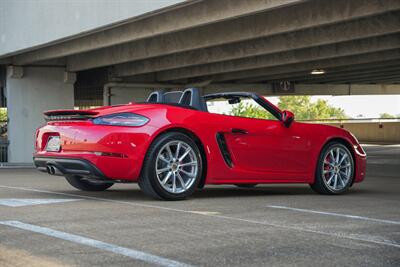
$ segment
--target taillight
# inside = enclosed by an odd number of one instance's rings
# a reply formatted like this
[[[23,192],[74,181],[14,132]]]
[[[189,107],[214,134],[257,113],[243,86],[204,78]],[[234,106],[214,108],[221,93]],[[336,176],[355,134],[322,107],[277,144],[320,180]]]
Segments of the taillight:
[[[60,136],[60,134],[56,132],[47,132],[42,134],[41,143],[37,145],[41,147],[38,147],[38,149],[43,150],[46,148],[47,143],[49,140],[51,136]]]
[[[149,119],[141,115],[136,114],[127,112],[124,113],[119,113],[107,115],[99,117],[92,119],[92,123],[99,125],[121,126],[142,126],[146,124],[149,120]]]
[[[34,149],[34,151],[38,151],[39,150],[39,146],[38,142],[39,142],[38,138],[39,134],[39,129],[37,129],[35,133]]]

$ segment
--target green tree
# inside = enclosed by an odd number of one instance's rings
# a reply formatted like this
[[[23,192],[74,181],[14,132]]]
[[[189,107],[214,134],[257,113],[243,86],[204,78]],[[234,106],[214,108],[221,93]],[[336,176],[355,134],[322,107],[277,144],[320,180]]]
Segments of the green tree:
[[[343,109],[334,107],[329,105],[327,100],[318,99],[316,102],[311,102],[311,96],[280,96],[278,105],[281,110],[288,110],[292,111],[295,115],[297,119],[311,119],[309,120],[318,119],[328,119],[332,118],[337,119],[342,119],[347,117]]]
[[[230,113],[230,115],[244,117],[252,118],[265,119],[276,119],[275,117],[264,109],[260,107],[254,105],[250,103],[244,103],[243,101],[233,107]]]
[[[7,110],[4,108],[0,108],[0,122],[5,121],[7,121]]]
[[[380,116],[380,118],[395,118],[397,117],[393,115],[388,113],[381,113]]]
[[[301,120],[310,119],[310,120],[317,119],[327,119],[331,118],[340,119],[347,118],[343,109],[330,106],[326,100],[319,99],[315,102],[311,102],[311,96],[280,96],[279,99],[278,105],[281,110],[288,110],[292,111],[297,119]],[[268,119],[275,119],[272,115],[260,107],[255,106],[251,104],[241,102],[232,109],[231,115],[238,116],[255,118]]]

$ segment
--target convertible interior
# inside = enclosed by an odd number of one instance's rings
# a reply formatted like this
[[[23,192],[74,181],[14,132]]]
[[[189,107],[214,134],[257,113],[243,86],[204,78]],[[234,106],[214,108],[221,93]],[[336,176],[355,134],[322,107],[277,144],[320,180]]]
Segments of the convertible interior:
[[[199,89],[195,88],[189,88],[182,91],[175,91],[167,92],[163,90],[153,91],[148,97],[146,102],[151,103],[169,104],[192,108],[198,110],[208,112],[207,107],[205,99],[201,95]]]
[[[256,94],[248,92],[229,92],[209,94],[202,96],[199,89],[195,88],[189,88],[182,91],[173,91],[169,92],[164,90],[160,90],[152,92],[148,97],[146,101],[148,103],[156,103],[173,105],[197,110],[202,111],[209,112],[207,105],[207,101],[210,101],[218,99],[224,99],[228,101],[231,105],[240,103],[242,99],[251,99],[261,107],[263,108],[273,115],[275,118],[280,119],[281,115],[280,111]]]

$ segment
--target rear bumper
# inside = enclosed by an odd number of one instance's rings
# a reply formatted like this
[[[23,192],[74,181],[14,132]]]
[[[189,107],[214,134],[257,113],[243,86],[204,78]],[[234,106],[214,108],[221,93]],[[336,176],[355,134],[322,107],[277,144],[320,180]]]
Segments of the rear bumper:
[[[142,127],[126,127],[95,125],[87,122],[73,121],[52,122],[38,129],[37,133],[34,158],[38,160],[37,166],[44,168],[41,158],[48,158],[47,160],[60,162],[61,167],[66,164],[64,160],[78,160],[79,163],[73,164],[74,168],[65,167],[68,171],[73,170],[80,172],[73,174],[86,175],[87,169],[91,175],[99,176],[98,172],[94,172],[93,168],[87,167],[88,164],[95,167],[103,176],[113,180],[121,180],[133,182],[137,181],[140,175],[142,165],[145,154],[150,143],[152,134],[155,129],[151,126],[147,125]],[[59,135],[61,139],[61,150],[58,152],[50,152],[46,150],[47,142],[51,135]]]
[[[38,170],[44,172],[55,175],[62,175],[60,176],[69,175],[78,175],[94,179],[103,180],[110,180],[95,166],[90,162],[86,160],[82,159],[68,158],[44,157],[34,157],[33,160],[35,165]]]

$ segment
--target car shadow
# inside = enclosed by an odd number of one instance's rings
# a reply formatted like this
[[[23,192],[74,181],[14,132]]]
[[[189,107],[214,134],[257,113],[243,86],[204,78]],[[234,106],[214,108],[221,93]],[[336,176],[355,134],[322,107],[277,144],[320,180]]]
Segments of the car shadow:
[[[272,197],[279,196],[306,196],[313,195],[317,197],[331,197],[329,196],[323,196],[316,193],[307,186],[278,186],[260,185],[255,188],[238,188],[234,186],[225,186],[214,186],[206,187],[200,190],[198,190],[187,200],[206,199],[229,198],[235,197],[236,198],[264,196]],[[99,192],[86,192],[75,190],[58,191],[61,193],[78,195],[83,197],[105,199],[119,201],[131,201],[152,202],[156,201],[143,193],[138,187],[126,186],[126,188],[111,188],[105,191]],[[348,192],[344,195],[367,194],[375,194],[371,190],[353,189]]]
[[[213,198],[236,197],[247,197],[264,196],[287,195],[305,195],[316,194],[308,187],[278,187],[258,186],[254,188],[246,188],[228,187],[224,187],[220,186],[222,187],[217,187],[205,188],[194,193],[193,197],[198,198]]]

